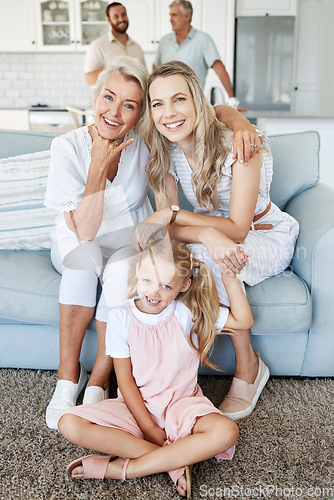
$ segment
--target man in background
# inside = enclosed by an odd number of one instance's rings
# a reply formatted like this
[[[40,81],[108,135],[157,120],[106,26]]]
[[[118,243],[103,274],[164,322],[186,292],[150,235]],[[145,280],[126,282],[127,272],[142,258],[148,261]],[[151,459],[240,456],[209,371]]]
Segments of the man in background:
[[[234,93],[229,76],[221,59],[213,39],[207,33],[194,29],[191,24],[193,9],[190,1],[182,0],[175,0],[169,5],[170,11],[170,20],[172,27],[173,33],[167,34],[160,40],[154,63],[154,68],[163,63],[175,60],[181,61],[189,65],[194,71],[203,87],[209,68],[211,68],[216,72],[230,99],[227,103],[237,108],[239,101],[234,97]]]
[[[100,37],[90,44],[87,51],[85,61],[85,80],[88,85],[94,85],[100,72],[110,64],[115,56],[122,55],[126,55],[138,59],[146,67],[143,51],[140,46],[128,36],[126,32],[129,25],[126,9],[120,2],[112,2],[107,6],[106,11],[107,20],[112,29],[106,34]]]

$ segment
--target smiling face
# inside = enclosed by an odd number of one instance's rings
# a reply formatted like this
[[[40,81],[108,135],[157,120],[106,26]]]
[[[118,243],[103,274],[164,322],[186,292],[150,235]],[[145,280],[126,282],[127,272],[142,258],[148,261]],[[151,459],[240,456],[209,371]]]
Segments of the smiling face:
[[[191,94],[186,80],[180,75],[173,75],[165,77],[158,77],[151,83],[149,91],[152,117],[157,130],[169,140],[178,143],[181,148],[189,146],[193,139],[193,131],[196,120],[196,115],[193,98]]]
[[[190,278],[185,284],[183,278],[175,274],[175,265],[159,258],[155,258],[155,264],[153,265],[150,256],[145,256],[137,267],[137,278],[138,280],[137,289],[140,300],[136,301],[136,305],[141,312],[152,314],[159,314],[175,300],[179,293],[187,290],[191,283]]]
[[[126,133],[137,124],[140,115],[142,104],[142,92],[139,84],[131,80],[125,79],[121,74],[112,74],[105,83],[101,92],[97,97],[95,101],[95,124],[101,136],[109,140],[123,139]]]
[[[118,33],[125,33],[128,27],[129,22],[128,19],[126,9],[122,6],[117,6],[109,8],[109,11],[107,19],[107,20],[111,26],[112,31]]]

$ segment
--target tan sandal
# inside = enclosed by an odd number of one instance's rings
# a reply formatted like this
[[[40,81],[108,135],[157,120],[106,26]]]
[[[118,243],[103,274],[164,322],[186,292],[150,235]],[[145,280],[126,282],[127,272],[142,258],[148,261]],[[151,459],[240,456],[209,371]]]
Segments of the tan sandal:
[[[107,469],[108,465],[110,461],[115,459],[118,457],[111,455],[100,455],[93,454],[81,457],[71,462],[67,467],[66,472],[67,476],[72,478],[72,472],[75,467],[82,465],[83,469],[83,479],[104,479]]]

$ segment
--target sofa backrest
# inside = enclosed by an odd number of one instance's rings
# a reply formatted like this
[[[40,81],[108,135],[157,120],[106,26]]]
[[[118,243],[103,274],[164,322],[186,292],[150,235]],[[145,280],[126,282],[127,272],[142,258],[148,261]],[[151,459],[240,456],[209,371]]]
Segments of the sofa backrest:
[[[0,158],[4,158],[41,151],[45,151],[50,149],[52,140],[55,136],[55,134],[51,134],[38,132],[22,131],[14,131],[0,130]]]
[[[273,202],[283,209],[292,197],[317,183],[319,178],[319,153],[320,143],[319,134],[314,131],[290,134],[269,136],[269,141],[274,160],[274,170],[270,193],[271,198]],[[35,152],[49,149],[53,138],[56,134],[40,133],[42,132],[10,131],[0,130],[0,158]],[[180,195],[180,204],[183,208],[191,210],[191,206],[185,198],[182,192]],[[150,191],[149,196],[154,205],[154,197]]]
[[[297,194],[317,184],[319,177],[319,157],[320,141],[318,132],[313,131],[290,134],[270,136],[269,139],[270,146],[273,156],[273,178],[270,191],[271,200],[283,210],[291,198]]]

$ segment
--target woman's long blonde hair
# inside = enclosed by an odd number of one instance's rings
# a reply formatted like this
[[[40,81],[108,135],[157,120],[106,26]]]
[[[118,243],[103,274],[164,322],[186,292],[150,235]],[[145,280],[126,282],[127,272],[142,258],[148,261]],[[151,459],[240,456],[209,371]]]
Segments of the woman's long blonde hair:
[[[152,116],[149,89],[153,81],[160,77],[164,78],[169,76],[180,75],[186,80],[194,103],[196,118],[193,134],[194,138],[194,156],[196,165],[192,172],[192,181],[199,204],[208,210],[217,208],[217,195],[216,186],[222,174],[222,170],[228,150],[223,144],[223,132],[229,129],[217,120],[213,109],[203,93],[201,86],[194,72],[184,63],[177,61],[173,61],[162,65],[155,69],[148,80],[148,95],[147,102],[148,110],[145,115],[143,125],[143,135],[150,152],[149,158],[146,168],[149,184],[154,191],[159,201],[166,199],[165,176],[169,172],[170,162],[170,152],[175,145],[157,131]]]
[[[215,283],[210,270],[205,264],[198,260],[194,259],[190,251],[183,242],[172,240],[167,239],[169,238],[151,242],[139,255],[136,265],[140,265],[144,258],[150,258],[153,266],[155,264],[155,260],[159,258],[173,263],[175,267],[175,273],[183,279],[185,284],[191,278],[191,284],[187,291],[180,293],[177,299],[182,301],[191,311],[193,324],[190,335],[190,342],[199,355],[201,364],[217,370],[217,368],[208,358],[215,339],[217,331],[215,327],[219,312],[219,298]],[[137,295],[137,279],[135,266],[130,273],[129,286],[129,297]],[[198,348],[195,344],[193,338],[196,334],[198,341]]]

